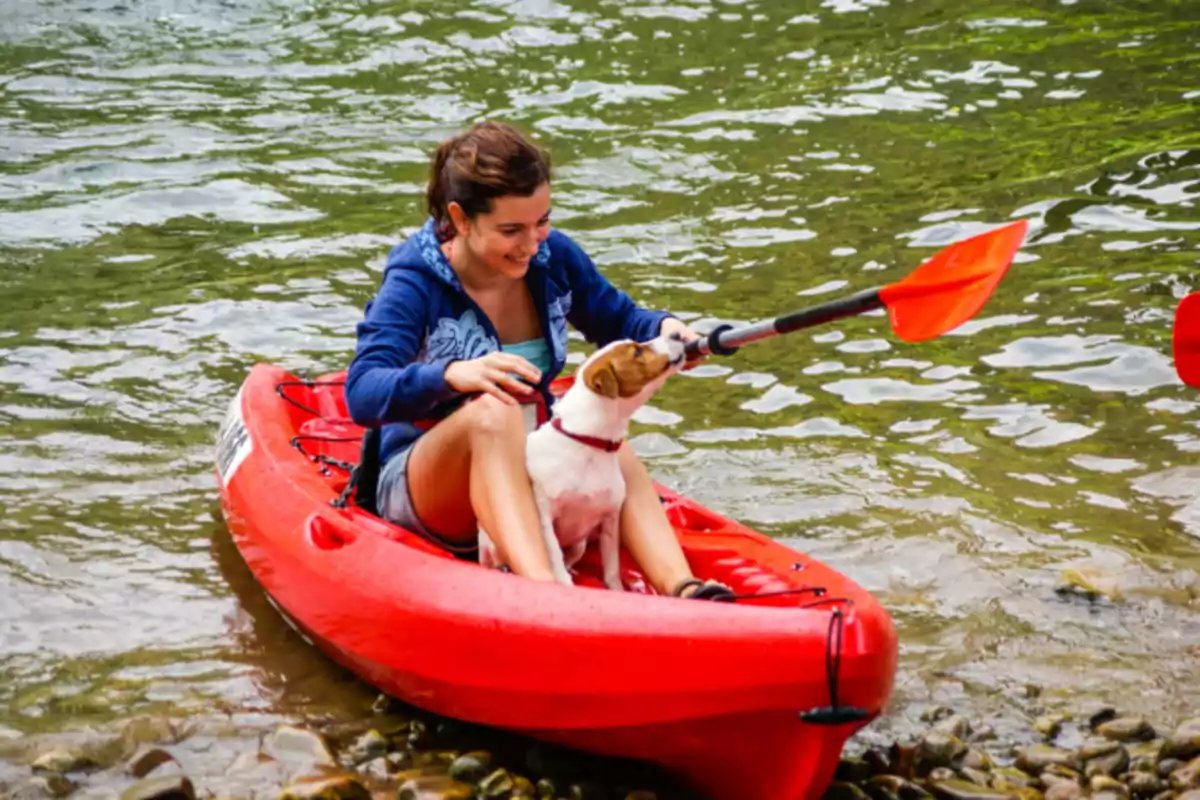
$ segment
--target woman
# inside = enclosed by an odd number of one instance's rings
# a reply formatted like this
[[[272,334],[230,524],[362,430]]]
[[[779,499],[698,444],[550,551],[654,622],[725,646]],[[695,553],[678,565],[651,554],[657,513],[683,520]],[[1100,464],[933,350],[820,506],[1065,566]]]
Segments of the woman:
[[[357,425],[382,426],[378,502],[381,516],[458,552],[473,550],[481,522],[513,572],[534,580],[553,581],[525,464],[525,424],[520,402],[542,397],[549,404],[548,384],[565,367],[568,320],[597,345],[623,337],[644,341],[662,333],[678,332],[688,341],[698,336],[670,314],[638,308],[628,295],[612,286],[571,238],[550,228],[549,157],[511,127],[498,123],[483,123],[440,144],[433,159],[426,197],[430,220],[390,253],[379,293],[366,307],[346,385],[348,409]],[[621,540],[659,594],[728,600],[729,591],[717,583],[694,579],[648,474],[627,442],[618,453],[628,492],[621,516]]]

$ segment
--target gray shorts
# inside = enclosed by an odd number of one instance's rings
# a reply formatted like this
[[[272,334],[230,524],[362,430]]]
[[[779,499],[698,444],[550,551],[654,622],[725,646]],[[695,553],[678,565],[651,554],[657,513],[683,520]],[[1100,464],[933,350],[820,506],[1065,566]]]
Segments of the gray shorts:
[[[467,545],[452,542],[429,529],[418,516],[413,505],[407,474],[408,461],[414,448],[411,444],[392,456],[381,470],[377,486],[377,505],[380,517],[414,533],[461,558],[474,561],[478,558],[478,542]]]

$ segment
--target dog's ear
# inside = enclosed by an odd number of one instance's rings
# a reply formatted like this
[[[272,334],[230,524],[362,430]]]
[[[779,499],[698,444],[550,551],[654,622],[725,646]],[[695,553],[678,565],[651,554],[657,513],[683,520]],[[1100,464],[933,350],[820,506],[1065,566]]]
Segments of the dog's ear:
[[[620,386],[614,366],[610,359],[605,359],[590,367],[584,377],[585,383],[597,395],[608,398],[618,398],[620,391]]]

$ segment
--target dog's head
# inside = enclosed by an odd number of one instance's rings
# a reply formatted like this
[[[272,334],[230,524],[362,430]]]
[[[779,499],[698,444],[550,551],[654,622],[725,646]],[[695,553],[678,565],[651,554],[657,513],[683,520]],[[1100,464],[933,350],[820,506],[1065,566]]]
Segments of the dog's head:
[[[641,344],[630,339],[612,343],[593,354],[581,365],[576,374],[577,383],[582,383],[596,395],[605,398],[641,402],[653,395],[667,378],[682,367],[685,360],[684,343],[678,334],[660,337]]]

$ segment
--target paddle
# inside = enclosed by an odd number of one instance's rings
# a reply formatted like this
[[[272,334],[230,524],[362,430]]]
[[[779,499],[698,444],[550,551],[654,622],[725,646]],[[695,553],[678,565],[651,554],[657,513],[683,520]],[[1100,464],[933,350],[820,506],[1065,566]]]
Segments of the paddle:
[[[961,325],[980,310],[1006,272],[1025,237],[1027,223],[1022,220],[957,242],[940,251],[899,282],[875,288],[776,318],[737,328],[730,325],[720,325],[703,338],[689,343],[686,350],[689,357],[709,354],[730,355],[739,345],[887,307],[893,331],[904,341],[917,342],[936,337]],[[1200,317],[1195,317],[1197,340],[1200,344]],[[1199,352],[1196,369],[1200,371]]]
[[[1178,305],[1175,317],[1173,331],[1173,349],[1176,371],[1185,384],[1195,387],[1200,387],[1200,292],[1194,292],[1184,297]]]

